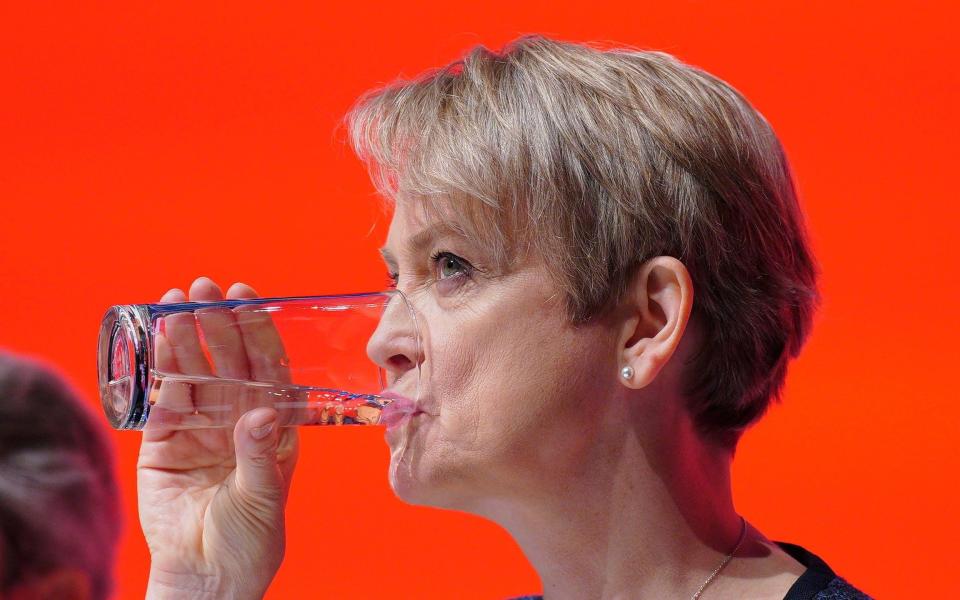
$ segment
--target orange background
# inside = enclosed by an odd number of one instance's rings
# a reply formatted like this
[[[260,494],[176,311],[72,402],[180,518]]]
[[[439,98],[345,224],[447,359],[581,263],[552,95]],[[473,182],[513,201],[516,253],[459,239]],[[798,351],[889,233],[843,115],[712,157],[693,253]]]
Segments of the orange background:
[[[5,2],[0,8],[0,219],[0,345],[56,363],[95,405],[95,344],[100,315],[109,304],[150,301],[203,273],[224,284],[243,279],[265,295],[318,294],[382,289],[385,275],[375,251],[386,235],[386,220],[377,217],[372,185],[334,126],[356,97],[373,86],[447,62],[479,42],[495,48],[522,33],[540,32],[571,40],[607,40],[669,51],[726,79],[745,93],[776,127],[793,162],[823,273],[824,304],[807,350],[792,368],[783,404],[746,436],[734,467],[737,507],[772,538],[803,544],[868,592],[883,598],[933,597],[956,589],[959,408],[956,389],[959,212],[953,175],[958,127],[956,3],[914,3],[634,2],[614,4],[496,1],[474,6],[442,2],[380,4],[363,0],[345,3],[61,3]],[[472,516],[403,505],[392,496],[386,481],[387,453],[380,429],[303,430],[303,453],[290,500],[288,554],[268,598],[337,597],[494,598],[539,590],[538,579],[510,538],[495,526]],[[119,598],[143,597],[149,559],[136,517],[134,474],[139,433],[113,433],[124,497],[124,534],[117,571]]]

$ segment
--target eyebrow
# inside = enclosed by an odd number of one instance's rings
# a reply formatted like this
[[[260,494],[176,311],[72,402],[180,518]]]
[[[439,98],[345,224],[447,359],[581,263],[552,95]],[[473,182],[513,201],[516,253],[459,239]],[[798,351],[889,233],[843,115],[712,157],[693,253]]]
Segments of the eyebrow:
[[[440,222],[422,230],[410,238],[406,244],[407,250],[411,254],[421,250],[432,243],[437,238],[453,235],[464,239],[468,239],[464,231],[458,226],[448,222]],[[379,251],[385,261],[390,264],[396,264],[396,260],[390,250],[383,246]]]

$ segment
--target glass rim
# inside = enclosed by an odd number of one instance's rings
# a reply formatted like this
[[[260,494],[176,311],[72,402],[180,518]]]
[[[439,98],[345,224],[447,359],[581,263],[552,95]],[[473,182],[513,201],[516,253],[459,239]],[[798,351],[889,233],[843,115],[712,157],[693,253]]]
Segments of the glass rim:
[[[267,305],[278,302],[305,302],[322,300],[353,299],[360,299],[374,297],[390,297],[396,295],[400,295],[409,306],[410,301],[406,294],[397,288],[387,289],[388,290],[341,294],[294,296],[261,297],[251,298],[227,299],[211,301],[196,301],[161,303],[157,302],[149,303],[143,303],[150,306],[161,307],[164,313],[191,312],[200,308],[232,308],[243,306]]]

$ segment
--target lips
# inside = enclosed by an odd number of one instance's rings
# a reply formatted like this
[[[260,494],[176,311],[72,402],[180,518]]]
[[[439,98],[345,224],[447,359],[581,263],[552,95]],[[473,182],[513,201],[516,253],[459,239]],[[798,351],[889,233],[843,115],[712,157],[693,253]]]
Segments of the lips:
[[[411,399],[396,393],[387,391],[384,391],[378,394],[381,398],[392,400],[384,406],[380,418],[379,423],[387,426],[388,429],[398,426],[410,418],[416,415],[425,412],[418,408],[417,403]]]
[[[390,391],[384,390],[378,394],[379,397],[392,400],[391,405],[396,404],[400,406],[411,406],[416,407],[416,402],[407,397]]]

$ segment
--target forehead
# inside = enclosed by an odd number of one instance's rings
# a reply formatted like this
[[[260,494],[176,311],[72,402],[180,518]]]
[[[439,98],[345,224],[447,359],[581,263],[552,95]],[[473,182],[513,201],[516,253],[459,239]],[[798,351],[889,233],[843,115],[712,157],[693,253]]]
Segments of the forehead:
[[[474,236],[470,235],[470,229],[464,218],[450,205],[443,206],[435,204],[428,206],[424,203],[409,199],[397,200],[384,247],[379,252],[387,259],[395,258],[398,254],[418,252],[438,239],[454,237],[466,241],[476,241]]]
[[[452,237],[460,238],[464,241],[471,241],[457,224],[444,221],[439,221],[407,233],[393,233],[398,230],[390,226],[391,233],[387,237],[387,244],[380,251],[384,258],[391,259],[398,254],[419,252],[431,246],[435,240]]]
[[[520,241],[514,233],[511,217],[498,207],[488,205],[475,199],[454,194],[432,195],[425,196],[401,194],[394,197],[394,212],[384,248],[379,249],[385,260],[389,265],[397,265],[397,260],[405,256],[414,257],[426,247],[440,239],[457,247],[470,254],[465,258],[479,260],[490,272],[507,273],[531,259],[533,236],[522,236]]]

